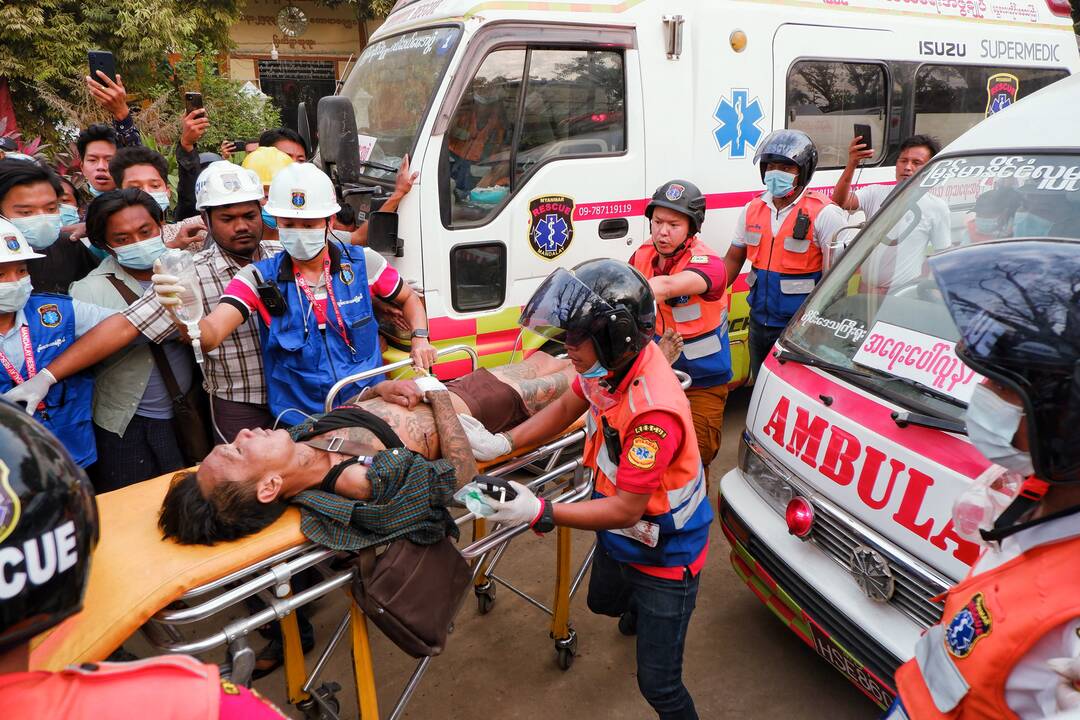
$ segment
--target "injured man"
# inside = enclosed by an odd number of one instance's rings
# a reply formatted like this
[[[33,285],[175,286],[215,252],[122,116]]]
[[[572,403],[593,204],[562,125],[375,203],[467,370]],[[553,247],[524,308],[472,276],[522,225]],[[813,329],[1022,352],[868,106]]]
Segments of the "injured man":
[[[158,521],[165,536],[184,544],[208,544],[241,538],[267,527],[283,513],[290,499],[307,490],[323,490],[352,500],[372,500],[374,488],[368,473],[386,467],[378,462],[379,457],[403,448],[421,457],[412,461],[433,477],[452,473],[456,488],[472,480],[478,473],[475,457],[461,423],[480,425],[491,434],[501,433],[516,426],[561,396],[570,386],[575,373],[571,363],[538,351],[522,362],[490,369],[482,369],[443,384],[433,378],[382,382],[319,419],[302,425],[297,441],[286,430],[242,430],[231,444],[216,446],[196,471],[178,473],[167,493]],[[409,478],[426,474],[408,471]]]

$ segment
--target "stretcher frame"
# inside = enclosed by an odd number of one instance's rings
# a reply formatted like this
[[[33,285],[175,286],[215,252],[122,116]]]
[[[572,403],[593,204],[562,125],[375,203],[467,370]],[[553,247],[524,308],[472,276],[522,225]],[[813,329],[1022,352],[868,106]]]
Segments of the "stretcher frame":
[[[280,621],[284,650],[284,671],[288,700],[310,718],[338,718],[337,683],[317,684],[327,662],[346,633],[350,633],[357,703],[362,719],[376,720],[380,717],[367,619],[349,595],[349,607],[311,670],[307,674],[295,611],[335,591],[350,587],[355,570],[334,567],[340,553],[307,541],[185,592],[177,603],[155,614],[143,627],[144,634],[154,647],[165,652],[200,655],[225,646],[228,660],[222,669],[234,683],[250,684],[256,658],[249,640],[251,633],[272,620]],[[594,550],[590,550],[576,571],[571,572],[571,531],[565,527],[556,529],[556,573],[553,604],[550,608],[493,573],[510,542],[528,529],[525,525],[489,528],[483,519],[467,512],[455,520],[460,528],[473,521],[473,541],[459,551],[473,566],[473,586],[481,613],[486,614],[493,604],[495,582],[552,616],[549,631],[555,643],[560,668],[568,669],[577,650],[577,637],[569,621],[569,605],[590,566]],[[576,428],[556,440],[483,467],[488,474],[502,475],[527,468],[539,473],[525,484],[554,503],[578,502],[592,496],[591,476],[586,472],[580,453],[568,460],[563,457],[585,439],[585,431]],[[257,596],[266,603],[266,608],[225,624],[220,630],[193,640],[185,640],[178,628],[214,617]],[[411,366],[411,360],[406,359],[341,379],[332,387],[325,405],[329,412],[342,389],[350,384]],[[419,660],[388,718],[399,719],[430,665],[431,656]],[[292,580],[296,574],[312,568],[321,580],[304,590],[294,591]],[[470,357],[474,371],[480,364],[475,349],[461,344],[438,349],[437,357],[462,352]]]

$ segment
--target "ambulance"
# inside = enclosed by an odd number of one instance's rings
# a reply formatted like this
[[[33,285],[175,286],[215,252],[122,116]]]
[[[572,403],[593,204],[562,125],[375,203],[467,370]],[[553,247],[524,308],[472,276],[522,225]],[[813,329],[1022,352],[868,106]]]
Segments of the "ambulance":
[[[735,569],[752,590],[796,634],[883,708],[892,700],[896,668],[911,657],[922,630],[942,619],[941,593],[964,576],[980,553],[977,531],[954,521],[953,503],[973,482],[1017,490],[1022,479],[987,461],[967,440],[962,411],[980,379],[954,353],[958,335],[924,259],[931,252],[950,252],[928,239],[940,229],[951,247],[1015,237],[1080,238],[1080,127],[1070,120],[1080,109],[1080,76],[1063,79],[976,125],[895,191],[829,271],[781,336],[755,384],[736,467],[721,481],[720,517]],[[969,628],[968,644],[993,627],[992,616]],[[1025,289],[1037,307],[1040,287]]]
[[[741,207],[763,190],[754,150],[771,130],[788,127],[807,131],[821,153],[814,185],[827,193],[839,176],[856,123],[869,126],[874,153],[856,179],[856,183],[892,182],[899,141],[921,131],[948,142],[994,111],[1070,73],[1077,65],[1077,48],[1064,0],[890,0],[592,0],[581,2],[530,0],[401,0],[355,62],[337,98],[324,98],[319,116],[319,162],[331,171],[345,199],[366,217],[390,194],[400,161],[407,154],[420,179],[393,217],[373,217],[369,239],[424,296],[435,345],[473,344],[487,366],[503,363],[538,339],[519,337],[518,309],[551,271],[597,257],[627,259],[650,235],[643,211],[655,187],[672,178],[690,179],[708,195],[703,240],[725,252]],[[734,283],[730,321],[735,382],[747,379],[747,315],[745,275]],[[442,363],[437,370],[444,378],[467,370],[467,360]]]

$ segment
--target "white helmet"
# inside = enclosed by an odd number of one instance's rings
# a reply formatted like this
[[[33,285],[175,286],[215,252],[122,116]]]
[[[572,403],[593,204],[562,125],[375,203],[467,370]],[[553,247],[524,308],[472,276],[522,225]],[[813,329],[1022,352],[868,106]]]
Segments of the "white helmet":
[[[7,219],[0,217],[0,263],[17,262],[46,257],[44,255],[36,252],[32,249],[19,229]]]
[[[269,187],[268,200],[264,208],[267,213],[276,217],[307,219],[312,218],[327,218],[333,216],[341,209],[338,203],[332,182],[328,176],[312,163],[294,163],[280,170],[274,177]]]
[[[221,159],[210,164],[201,172],[196,181],[195,189],[197,210],[252,201],[261,201],[263,197],[263,188],[257,173]]]

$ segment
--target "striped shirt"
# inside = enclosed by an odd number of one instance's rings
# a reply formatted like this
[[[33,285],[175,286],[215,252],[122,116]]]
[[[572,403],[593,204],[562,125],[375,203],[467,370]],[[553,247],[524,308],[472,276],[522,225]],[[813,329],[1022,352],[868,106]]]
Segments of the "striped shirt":
[[[204,387],[210,394],[229,401],[261,405],[267,405],[268,401],[257,322],[254,318],[248,318],[215,349],[206,353],[203,367]],[[227,286],[243,268],[234,257],[225,253],[215,243],[194,256],[194,263],[203,294],[204,312],[208,315],[218,304]],[[124,311],[125,317],[145,336],[153,342],[159,343],[173,336],[176,329],[171,317],[150,291]],[[275,255],[282,250],[277,241],[263,241],[252,260],[260,260]]]

